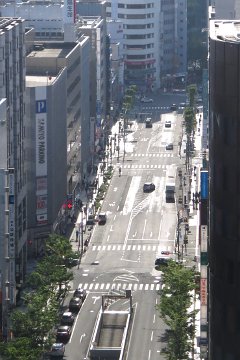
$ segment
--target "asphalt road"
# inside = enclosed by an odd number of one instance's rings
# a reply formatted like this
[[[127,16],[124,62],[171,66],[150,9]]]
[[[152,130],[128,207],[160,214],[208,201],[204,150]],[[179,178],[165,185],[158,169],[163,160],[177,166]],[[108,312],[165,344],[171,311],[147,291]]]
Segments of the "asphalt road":
[[[101,305],[101,295],[131,287],[133,294],[134,313],[132,327],[127,346],[125,360],[147,360],[164,359],[160,352],[164,345],[162,337],[164,330],[164,325],[159,317],[156,307],[159,301],[160,275],[154,268],[154,261],[160,250],[169,250],[173,252],[176,230],[176,211],[175,204],[166,204],[165,197],[166,174],[170,168],[176,168],[180,161],[178,154],[178,142],[182,131],[181,116],[175,112],[167,112],[160,109],[154,109],[154,120],[152,128],[145,128],[144,122],[134,122],[125,147],[126,151],[125,157],[120,158],[123,175],[119,176],[117,166],[102,208],[107,214],[107,223],[103,226],[95,226],[89,248],[83,258],[79,269],[75,269],[73,285],[73,289],[80,285],[86,289],[88,293],[87,297],[76,319],[70,341],[66,346],[65,358],[69,360],[81,360],[86,359],[97,314]],[[151,193],[143,193],[143,182],[153,182],[156,186],[156,190]],[[157,95],[153,104],[137,104],[140,108],[147,106],[158,107],[163,102]],[[174,95],[172,102],[177,103],[185,101],[183,97]],[[164,148],[169,141],[174,144],[173,150],[168,151]],[[165,120],[171,120],[171,128],[165,128]],[[169,102],[168,98],[164,95],[165,101]],[[127,302],[120,307],[128,306]]]

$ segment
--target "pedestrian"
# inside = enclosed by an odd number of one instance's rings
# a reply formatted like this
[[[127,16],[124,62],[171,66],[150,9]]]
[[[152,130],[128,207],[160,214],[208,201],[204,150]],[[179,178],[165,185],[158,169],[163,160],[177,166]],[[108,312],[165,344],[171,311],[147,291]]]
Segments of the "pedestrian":
[[[76,243],[78,241],[79,233],[78,229],[77,231],[76,229]]]

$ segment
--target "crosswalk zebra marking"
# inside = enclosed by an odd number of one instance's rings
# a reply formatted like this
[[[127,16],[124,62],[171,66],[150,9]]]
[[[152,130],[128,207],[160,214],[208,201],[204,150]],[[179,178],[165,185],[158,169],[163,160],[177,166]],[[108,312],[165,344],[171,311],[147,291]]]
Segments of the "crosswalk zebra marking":
[[[90,247],[91,251],[137,251],[141,251],[145,252],[146,251],[150,252],[150,251],[154,252],[163,250],[161,245],[147,245],[131,244],[133,245],[126,244],[122,245],[118,244],[110,244],[108,245],[93,245]],[[156,242],[157,240],[158,239],[154,239],[150,238],[152,239],[147,239],[145,240],[151,240],[151,242]],[[172,242],[174,241],[170,239],[166,239],[165,241]],[[169,246],[167,250],[171,252],[171,246]],[[138,241],[136,240],[139,240],[135,238],[131,240]],[[143,239],[138,239],[140,240],[142,240]]]
[[[120,282],[118,283],[97,283],[91,282],[93,283],[80,283],[78,287],[90,292],[109,291],[118,291],[123,292],[128,289],[134,291],[159,291],[161,287],[160,283],[154,284],[156,283],[145,283],[147,284],[139,283]]]

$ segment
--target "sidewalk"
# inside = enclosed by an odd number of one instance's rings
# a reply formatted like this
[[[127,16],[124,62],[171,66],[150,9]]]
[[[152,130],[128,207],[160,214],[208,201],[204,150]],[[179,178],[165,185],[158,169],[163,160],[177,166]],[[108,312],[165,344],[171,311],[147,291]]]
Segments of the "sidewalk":
[[[203,131],[202,126],[202,118],[203,114],[199,113],[197,116],[197,130],[195,133],[194,143],[195,147],[195,156],[192,160],[188,171],[184,162],[177,168],[176,191],[176,197],[178,216],[179,245],[176,246],[176,250],[180,250],[180,258],[188,268],[195,266],[197,271],[200,271],[200,257],[199,236],[199,222],[200,180],[200,171],[202,167],[202,135]],[[200,359],[200,348],[197,346],[198,342],[197,340],[200,336],[200,300],[198,295],[196,295],[196,299],[193,306],[198,312],[195,319],[196,333],[194,347],[194,360]],[[182,160],[185,161],[186,155],[183,148],[185,143],[183,137],[183,146],[179,155]]]

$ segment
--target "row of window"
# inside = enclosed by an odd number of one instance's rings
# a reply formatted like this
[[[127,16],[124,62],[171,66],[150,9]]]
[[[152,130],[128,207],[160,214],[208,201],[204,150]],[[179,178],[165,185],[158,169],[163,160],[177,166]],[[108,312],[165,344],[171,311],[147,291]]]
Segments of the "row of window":
[[[154,28],[154,23],[150,23],[148,24],[141,24],[125,25],[124,23],[123,28],[126,29],[145,29]]]
[[[152,38],[154,38],[154,33],[149,33],[151,34],[139,34],[141,35],[133,34],[135,35],[124,34],[123,37],[125,39],[134,40],[132,39],[140,40]]]
[[[142,50],[147,49],[154,48],[154,44],[152,43],[148,44],[142,45],[138,44],[140,45],[129,45],[123,44],[123,49],[132,50]]]
[[[154,54],[152,52],[151,54],[141,55],[127,55],[126,58],[128,60],[143,60],[147,59],[154,58]]]
[[[121,19],[143,19],[154,18],[154,13],[148,13],[146,14],[118,14],[118,18]]]
[[[152,8],[154,7],[154,3],[142,4],[130,4],[118,3],[118,8],[135,9],[141,9]],[[111,2],[107,2],[106,5],[107,7],[111,7]]]

